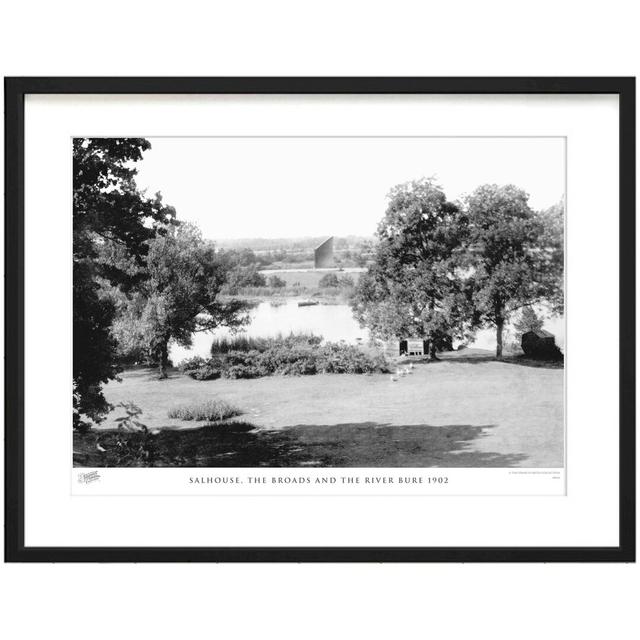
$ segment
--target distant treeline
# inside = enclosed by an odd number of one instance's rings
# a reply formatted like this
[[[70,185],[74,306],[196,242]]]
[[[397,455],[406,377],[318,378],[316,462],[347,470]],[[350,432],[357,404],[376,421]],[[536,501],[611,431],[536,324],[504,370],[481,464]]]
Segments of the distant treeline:
[[[258,252],[282,250],[296,252],[294,251],[312,250],[325,240],[327,239],[328,235],[324,236],[309,236],[294,238],[252,238],[230,239],[216,239],[217,246],[222,249],[241,249],[246,248]],[[365,236],[348,235],[343,237],[334,236],[334,249],[345,249],[367,243],[373,243],[373,237]]]
[[[234,247],[227,245],[223,242],[216,241],[216,245],[223,255],[227,255],[230,261],[246,266],[253,265],[260,269],[275,268],[282,266],[295,265],[303,267],[312,266],[314,259],[314,248],[323,240],[312,238],[308,239],[249,240],[226,241],[236,243]],[[346,238],[334,238],[334,262],[336,267],[365,267],[374,257],[374,240],[350,236]],[[250,243],[261,243],[275,243],[273,248],[258,248]]]

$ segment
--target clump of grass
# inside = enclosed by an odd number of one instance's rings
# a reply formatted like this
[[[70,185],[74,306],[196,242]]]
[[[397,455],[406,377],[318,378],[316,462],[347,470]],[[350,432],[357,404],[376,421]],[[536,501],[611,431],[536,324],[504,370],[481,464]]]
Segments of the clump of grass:
[[[242,411],[236,407],[222,400],[209,400],[198,403],[178,405],[172,408],[168,411],[168,417],[174,419],[202,421],[220,421],[229,418],[241,415]]]
[[[247,352],[253,350],[263,350],[267,348],[268,344],[268,339],[250,337],[242,334],[214,339],[210,350],[212,355],[228,353],[232,351],[238,351]]]
[[[291,345],[295,344],[316,345],[322,341],[321,337],[317,336],[310,332],[303,332],[295,333],[291,332],[287,335],[280,333],[273,337],[252,337],[242,334],[214,339],[210,351],[212,356],[234,352],[242,352],[257,351],[261,353],[266,351],[271,348],[282,344]]]

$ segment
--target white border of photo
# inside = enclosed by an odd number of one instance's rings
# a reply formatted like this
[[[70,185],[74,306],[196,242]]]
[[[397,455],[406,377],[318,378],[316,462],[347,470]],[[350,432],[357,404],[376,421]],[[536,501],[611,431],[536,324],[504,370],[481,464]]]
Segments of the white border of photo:
[[[610,546],[618,545],[618,98],[611,95],[433,96],[427,95],[355,96],[70,96],[28,95],[25,106],[25,545],[32,546]],[[411,470],[411,475],[470,477],[478,491],[439,491],[432,495],[378,491],[367,496],[325,491],[321,495],[212,495],[185,489],[184,477],[231,473],[227,470],[141,469],[99,469],[106,482],[77,483],[79,470],[72,470],[71,415],[71,136],[161,136],[263,135],[561,136],[567,139],[567,208],[566,463],[567,475],[557,469],[553,492],[530,478],[537,488],[512,490],[516,470],[466,469]],[[606,347],[593,338],[606,326]],[[594,323],[594,303],[607,322]],[[358,470],[369,475],[387,475],[388,470]],[[483,485],[491,475],[499,479],[496,486]]]

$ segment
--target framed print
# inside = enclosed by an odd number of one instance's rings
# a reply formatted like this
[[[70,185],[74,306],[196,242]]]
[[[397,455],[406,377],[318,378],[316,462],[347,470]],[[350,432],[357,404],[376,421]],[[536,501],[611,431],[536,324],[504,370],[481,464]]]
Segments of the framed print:
[[[9,78],[5,80],[6,252],[6,559],[10,561],[346,561],[369,562],[635,561],[635,80],[631,78]]]

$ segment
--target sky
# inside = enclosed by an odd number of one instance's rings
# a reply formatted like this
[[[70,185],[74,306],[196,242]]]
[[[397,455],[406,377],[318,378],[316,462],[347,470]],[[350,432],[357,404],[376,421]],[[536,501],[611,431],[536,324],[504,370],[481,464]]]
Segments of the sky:
[[[394,185],[423,177],[435,177],[450,200],[459,199],[483,183],[514,184],[529,192],[531,208],[544,209],[559,201],[565,194],[565,147],[563,138],[334,138],[330,137],[308,138],[237,138],[204,137],[200,138],[149,138],[152,146],[138,165],[137,184],[150,195],[160,190],[166,204],[176,207],[178,219],[196,223],[207,239],[270,238],[312,236],[373,235],[386,209],[386,196]]]

